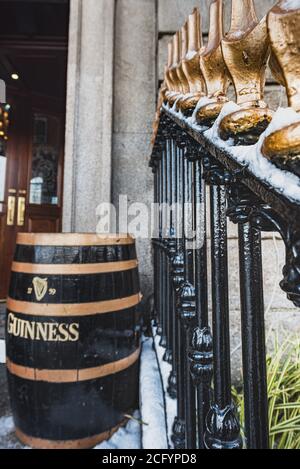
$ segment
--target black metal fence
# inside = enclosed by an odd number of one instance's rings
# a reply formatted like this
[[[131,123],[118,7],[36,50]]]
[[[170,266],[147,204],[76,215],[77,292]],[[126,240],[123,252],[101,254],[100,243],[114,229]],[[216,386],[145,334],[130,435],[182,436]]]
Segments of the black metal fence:
[[[152,152],[151,165],[154,174],[155,202],[162,205],[157,213],[157,233],[153,241],[154,270],[155,274],[155,317],[162,344],[166,349],[164,359],[173,365],[168,390],[171,397],[177,397],[177,415],[173,428],[173,441],[175,448],[238,449],[244,447],[255,449],[268,448],[268,408],[261,237],[261,231],[279,231],[286,245],[286,260],[281,287],[295,305],[300,306],[300,207],[261,181],[224,151],[217,148],[200,133],[191,129],[182,121],[163,110],[158,135]],[[241,430],[232,396],[228,274],[227,245],[227,218],[238,224],[243,372],[245,407],[245,429]],[[211,267],[211,289],[208,291],[206,198],[208,192],[210,197]],[[212,300],[212,325],[210,325],[208,310],[208,294]],[[176,209],[166,216],[165,205],[176,205]],[[183,220],[183,224],[178,224],[178,219]]]

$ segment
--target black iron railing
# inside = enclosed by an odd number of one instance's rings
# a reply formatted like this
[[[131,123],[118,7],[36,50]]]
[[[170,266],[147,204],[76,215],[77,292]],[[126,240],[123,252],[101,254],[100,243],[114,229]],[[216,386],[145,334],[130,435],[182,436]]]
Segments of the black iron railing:
[[[150,164],[154,172],[155,202],[161,204],[157,219],[157,231],[153,241],[155,296],[155,315],[162,346],[166,347],[165,360],[172,364],[168,391],[171,397],[177,397],[177,415],[173,429],[173,441],[175,448],[255,448],[268,448],[268,407],[261,242],[261,231],[278,231],[284,240],[286,248],[286,260],[281,287],[296,306],[300,306],[300,207],[260,180],[223,150],[216,147],[203,134],[192,129],[184,122],[163,110]],[[239,227],[239,250],[243,375],[245,406],[245,426],[243,438],[231,393],[230,337],[227,244],[227,217]],[[206,216],[206,199],[208,193],[210,198],[211,264],[211,291],[208,290]],[[209,324],[208,295],[212,298],[212,325]],[[176,205],[174,210],[167,215],[166,205]]]

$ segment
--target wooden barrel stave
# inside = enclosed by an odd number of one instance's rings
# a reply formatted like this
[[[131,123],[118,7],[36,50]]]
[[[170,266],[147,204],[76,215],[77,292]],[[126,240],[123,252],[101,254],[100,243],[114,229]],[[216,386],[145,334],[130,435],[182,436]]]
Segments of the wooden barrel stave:
[[[9,379],[10,393],[14,395],[12,408],[15,419],[15,425],[25,434],[35,438],[41,437],[41,430],[44,440],[62,441],[75,440],[94,436],[108,431],[124,421],[124,414],[136,404],[138,390],[135,378],[137,371],[138,361],[129,368],[118,373],[98,379],[73,383],[54,383],[40,382],[22,379],[9,373]],[[118,393],[117,398],[113,397],[115,384],[124,391]],[[128,388],[128,383],[135,383],[135,386]]]
[[[94,246],[91,248],[87,246],[80,246],[76,247],[68,246],[44,246],[22,245],[17,246],[14,258],[16,262],[25,262],[31,264],[79,264],[104,263],[118,261],[118,262],[132,260],[136,259],[136,249],[134,244],[130,245],[118,246]]]
[[[42,316],[35,317],[8,311],[7,324],[7,329],[13,337],[13,342],[7,339],[7,357],[17,364],[30,367],[35,366],[42,369],[47,368],[55,369],[60,368],[71,369],[75,356],[79,369],[103,365],[110,362],[119,360],[134,352],[138,345],[139,337],[136,330],[137,316],[134,308],[107,314],[89,316],[82,318],[75,317],[57,318],[53,319]],[[55,324],[55,331],[59,330],[60,324],[64,325],[64,334],[70,330],[70,326],[75,324],[80,332],[79,341],[67,341],[53,340],[45,342],[41,338],[40,330],[36,327],[37,323],[43,327],[43,331],[49,338],[49,324]],[[35,341],[31,356],[26,348],[28,342],[33,336]],[[55,335],[55,339],[60,338],[65,339],[65,335]],[[51,363],[48,362],[51,355]]]
[[[114,239],[115,245],[108,239],[98,241],[94,236],[95,246],[88,246],[90,237],[81,236],[82,246],[71,245],[71,237],[58,236],[59,240],[66,240],[66,246],[55,245],[54,237],[47,247],[48,236],[36,235],[42,242],[35,245],[36,237],[24,235],[20,237],[14,260],[8,304],[8,315],[7,328],[12,327],[7,337],[8,378],[14,417],[19,438],[34,447],[65,448],[87,448],[106,438],[124,422],[124,414],[137,405],[138,391],[139,341],[136,307],[140,300],[140,291],[135,246],[131,239]],[[42,285],[42,296],[38,298],[34,283],[39,272],[38,280]],[[77,328],[80,332],[78,339],[76,333]],[[35,328],[40,329],[36,337]],[[30,242],[22,242],[22,237]]]
[[[25,301],[33,303],[46,304],[52,304],[85,303],[109,300],[128,297],[140,292],[138,270],[139,269],[135,268],[124,272],[106,273],[87,275],[53,275],[49,276],[45,275],[40,276],[42,280],[47,279],[48,289],[44,297],[38,302],[33,286],[36,275],[18,273],[12,272],[9,293],[9,297],[19,301]],[[51,294],[51,290],[55,291],[54,295]]]

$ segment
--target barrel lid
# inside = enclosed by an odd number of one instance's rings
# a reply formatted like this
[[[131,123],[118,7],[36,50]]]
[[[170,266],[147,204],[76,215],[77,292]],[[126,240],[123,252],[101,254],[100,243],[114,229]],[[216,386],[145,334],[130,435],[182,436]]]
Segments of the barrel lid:
[[[61,233],[57,234],[47,233],[19,233],[17,237],[17,244],[22,245],[52,246],[86,246],[125,245],[134,244],[135,242],[134,238],[127,234],[103,234],[77,233]]]

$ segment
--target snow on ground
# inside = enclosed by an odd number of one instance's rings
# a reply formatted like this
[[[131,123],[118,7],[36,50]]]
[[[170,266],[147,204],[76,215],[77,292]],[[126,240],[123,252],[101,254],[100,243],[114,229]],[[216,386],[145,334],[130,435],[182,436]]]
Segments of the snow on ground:
[[[141,425],[140,414],[137,410],[133,415],[134,419],[130,420],[125,427],[116,432],[109,441],[106,441],[95,447],[95,449],[102,450],[127,449],[141,449]]]
[[[194,129],[204,133],[204,136],[219,148],[225,150],[236,160],[241,164],[245,166],[259,179],[267,183],[280,193],[294,202],[300,203],[300,179],[295,175],[290,172],[278,168],[264,157],[261,152],[262,145],[265,138],[272,133],[287,126],[296,122],[300,122],[300,115],[291,108],[279,108],[275,113],[272,121],[266,130],[261,136],[257,144],[250,146],[234,146],[233,140],[223,141],[219,135],[219,125],[222,119],[229,114],[241,108],[235,103],[230,101],[224,105],[220,115],[214,124],[210,129],[204,128],[195,124],[193,118],[186,118],[180,113],[176,112],[174,106],[171,110],[168,106],[162,106],[178,118],[183,120]],[[199,108],[208,103],[201,99],[197,107]]]
[[[3,437],[13,432],[14,428],[13,418],[11,416],[9,417],[2,417],[0,420],[0,437]]]
[[[6,356],[5,341],[2,339],[0,339],[0,365],[2,362],[2,364],[6,362]]]
[[[140,406],[142,418],[144,424],[142,428],[142,444],[144,449],[168,449],[168,444],[166,418],[162,383],[155,352],[153,348],[153,338],[145,338],[142,345],[142,354],[140,376]]]
[[[127,449],[141,449],[141,427],[139,411],[136,411],[133,416],[137,420],[130,420],[125,427],[120,429],[118,432],[114,434],[110,440],[102,443],[95,448],[100,450]],[[14,425],[13,418],[10,416],[0,418],[0,449],[28,449],[17,440],[14,433]]]
[[[168,443],[170,448],[174,448],[171,439],[172,431],[174,420],[177,414],[177,400],[171,399],[167,392],[168,384],[168,379],[170,375],[172,367],[167,362],[163,361],[163,357],[165,352],[165,348],[161,347],[159,344],[161,337],[156,334],[156,328],[153,328],[154,341],[160,369],[161,376],[162,376],[165,401],[167,420],[167,425]]]

